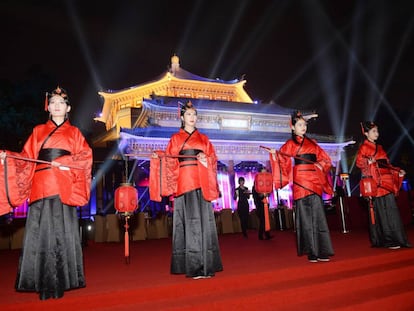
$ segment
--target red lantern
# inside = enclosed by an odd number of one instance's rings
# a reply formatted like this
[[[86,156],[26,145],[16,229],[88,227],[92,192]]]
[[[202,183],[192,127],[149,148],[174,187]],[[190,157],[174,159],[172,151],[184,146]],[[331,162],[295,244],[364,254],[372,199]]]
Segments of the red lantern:
[[[374,208],[372,198],[376,196],[377,194],[377,184],[375,180],[370,176],[366,176],[368,177],[363,177],[360,182],[360,192],[363,197],[368,198],[369,198],[369,210],[370,214],[371,224],[375,225],[376,222]]]
[[[360,192],[363,197],[375,197],[377,194],[377,184],[375,180],[372,177],[368,176],[370,177],[365,177],[361,179],[360,184]]]
[[[263,200],[264,205],[265,231],[269,231],[270,229],[270,223],[268,211],[268,200],[267,196],[273,191],[273,177],[271,173],[269,172],[260,172],[255,176],[255,180],[254,183],[256,192],[259,193],[265,194],[265,196]]]
[[[125,255],[126,263],[129,264],[129,238],[128,227],[129,229],[128,220],[131,213],[134,212],[137,207],[138,203],[138,193],[137,189],[128,183],[121,184],[117,189],[116,188],[114,201],[115,209],[119,212],[124,213],[125,219],[125,226],[124,224],[125,232],[124,237],[125,251]]]
[[[123,183],[125,184],[121,184],[121,186],[116,189],[115,194],[114,202],[115,208],[118,212],[125,213],[130,213],[134,212],[137,207],[138,201],[138,193],[137,189],[130,184],[128,183]]]
[[[273,189],[273,178],[271,173],[269,172],[261,172],[256,175],[255,180],[255,188],[256,192],[261,193],[271,193]]]

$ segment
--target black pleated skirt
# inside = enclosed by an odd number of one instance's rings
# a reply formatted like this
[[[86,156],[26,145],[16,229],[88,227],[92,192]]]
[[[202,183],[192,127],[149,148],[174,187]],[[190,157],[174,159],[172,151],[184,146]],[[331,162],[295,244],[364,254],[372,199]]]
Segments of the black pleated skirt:
[[[370,218],[370,225],[369,230],[371,243],[372,247],[392,247],[396,246],[407,247],[412,247],[409,242],[401,219],[399,210],[396,204],[395,197],[392,193],[381,197],[377,197],[373,199],[375,220],[375,224],[372,224],[372,220]]]
[[[28,215],[26,221],[25,232],[22,251],[19,262],[17,277],[15,286],[17,291],[32,291],[39,292],[42,299],[52,297],[57,298],[62,297],[65,290],[83,287],[85,286],[82,251],[79,230],[77,211],[75,207],[64,205],[58,196],[37,201],[30,205]]]
[[[332,245],[322,199],[319,195],[313,194],[300,199],[296,201],[296,216],[297,250],[299,256],[306,254],[310,256],[325,257],[334,255],[334,251]]]
[[[198,189],[184,194],[174,199],[173,228],[172,247],[171,270],[171,274],[184,274],[188,277],[205,276],[214,276],[216,272],[223,270],[214,215],[211,202],[205,201],[202,196],[201,190]]]

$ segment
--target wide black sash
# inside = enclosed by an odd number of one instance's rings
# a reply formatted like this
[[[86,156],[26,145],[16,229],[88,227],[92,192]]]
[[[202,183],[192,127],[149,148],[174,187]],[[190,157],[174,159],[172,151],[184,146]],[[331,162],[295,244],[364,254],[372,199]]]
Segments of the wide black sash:
[[[387,160],[385,159],[377,159],[376,162],[377,162],[379,167],[381,168],[382,167],[387,167],[388,165]]]
[[[311,164],[311,162],[315,163],[316,161],[316,154],[299,154],[301,155],[296,155],[295,160],[295,165],[304,164]]]
[[[187,149],[183,150],[180,150],[179,154],[182,155],[184,155],[195,156],[201,152],[202,152],[202,150],[196,149]],[[180,157],[179,160],[179,162],[188,161],[193,161],[195,160],[194,157]]]
[[[61,156],[68,155],[72,154],[68,151],[63,149],[51,148],[44,148],[39,151],[38,159],[41,160],[50,162]]]

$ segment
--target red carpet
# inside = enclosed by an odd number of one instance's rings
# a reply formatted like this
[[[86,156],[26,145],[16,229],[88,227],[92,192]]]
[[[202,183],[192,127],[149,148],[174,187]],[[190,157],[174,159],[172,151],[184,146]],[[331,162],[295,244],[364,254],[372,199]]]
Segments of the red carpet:
[[[356,230],[345,234],[335,231],[331,233],[336,254],[329,263],[308,263],[305,257],[297,257],[294,231],[275,231],[273,241],[259,241],[255,231],[250,231],[249,239],[243,239],[240,233],[219,236],[224,268],[214,278],[201,280],[186,279],[183,275],[169,275],[170,239],[139,241],[131,243],[131,263],[126,265],[123,256],[123,243],[89,243],[84,252],[87,288],[65,292],[63,299],[40,301],[36,293],[17,293],[13,287],[20,250],[0,251],[0,310],[171,310],[394,310],[414,310],[414,249],[391,250],[370,248],[366,230]],[[410,241],[414,243],[414,228],[410,225],[408,232]]]

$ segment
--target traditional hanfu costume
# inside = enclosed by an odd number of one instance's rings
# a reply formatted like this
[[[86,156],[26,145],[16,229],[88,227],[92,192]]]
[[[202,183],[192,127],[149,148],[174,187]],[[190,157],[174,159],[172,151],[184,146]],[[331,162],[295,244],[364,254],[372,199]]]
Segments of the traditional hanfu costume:
[[[408,241],[396,202],[395,197],[399,192],[402,183],[403,177],[399,175],[400,169],[391,165],[387,155],[382,146],[374,142],[365,139],[358,151],[356,160],[356,164],[361,170],[362,174],[362,178],[372,177],[377,186],[376,196],[372,198],[374,214],[370,216],[370,221],[369,232],[372,247],[386,247],[390,248],[405,247],[412,247]],[[369,159],[376,160],[372,163],[369,163]]]
[[[294,157],[293,176],[293,198],[295,202],[295,215],[297,242],[297,251],[298,255],[307,254],[310,260],[314,260],[319,259],[323,260],[327,259],[334,254],[324,208],[322,197],[323,192],[332,194],[332,189],[326,178],[331,166],[331,160],[328,154],[313,140],[306,136],[302,137],[295,135],[296,141],[290,138],[280,149],[280,153],[275,157],[270,153],[270,159],[272,167],[279,167],[285,176],[291,176],[292,164],[291,157]],[[280,171],[279,169],[276,177],[275,175],[273,180],[278,180]]]
[[[217,160],[214,148],[207,136],[201,133],[196,128],[191,134],[181,128],[178,133],[172,135],[165,152],[157,152],[160,157],[151,159],[150,178],[150,195],[152,200],[161,201],[161,195],[174,194],[173,230],[172,243],[171,274],[184,274],[188,277],[203,277],[214,276],[216,272],[223,269],[217,235],[216,224],[211,202],[219,197],[217,178]],[[201,152],[206,155],[207,167],[197,160],[196,155]]]
[[[92,158],[92,151],[81,132],[66,119],[62,124],[58,125],[51,119],[44,124],[36,126],[25,144],[22,152],[18,153],[6,151],[7,155],[0,169],[0,185],[3,187],[0,192],[0,202],[8,209],[15,206],[15,202],[21,202],[29,198],[29,209],[26,221],[23,247],[19,263],[17,277],[15,286],[17,291],[32,291],[39,292],[42,299],[63,297],[63,291],[85,286],[81,245],[77,212],[76,206],[83,206],[88,202],[90,193]],[[45,163],[55,160],[62,165],[58,168]],[[29,159],[45,161],[44,163],[35,163]]]

